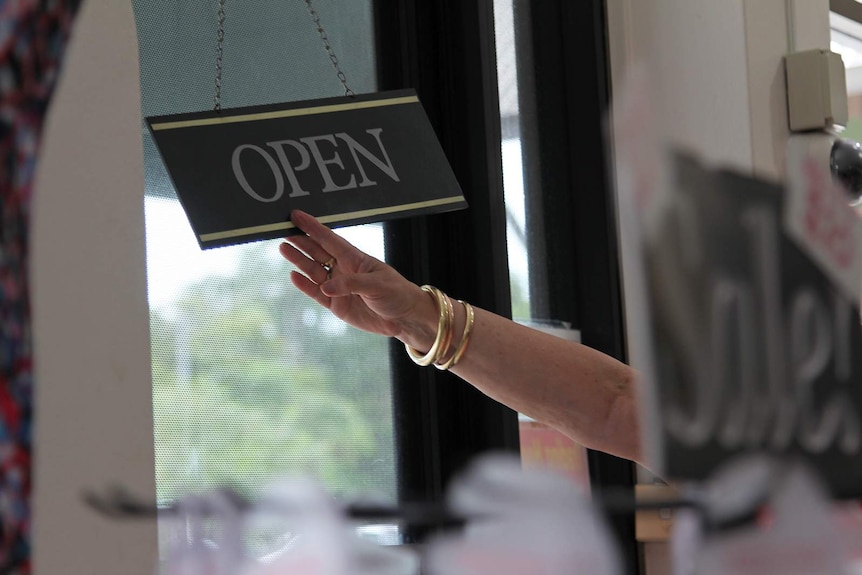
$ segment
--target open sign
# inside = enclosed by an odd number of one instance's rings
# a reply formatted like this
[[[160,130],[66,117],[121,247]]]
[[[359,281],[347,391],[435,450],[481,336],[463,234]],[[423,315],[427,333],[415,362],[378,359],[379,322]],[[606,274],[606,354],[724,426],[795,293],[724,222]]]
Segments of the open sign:
[[[336,227],[467,208],[465,199],[415,92],[404,90],[367,95],[147,118],[148,125],[201,247],[206,248],[297,234],[288,216],[293,209],[301,209]]]

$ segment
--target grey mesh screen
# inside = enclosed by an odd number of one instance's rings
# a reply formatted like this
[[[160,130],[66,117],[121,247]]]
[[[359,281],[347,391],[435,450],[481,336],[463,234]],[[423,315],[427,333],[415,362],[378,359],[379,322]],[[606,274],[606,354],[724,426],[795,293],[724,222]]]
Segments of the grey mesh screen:
[[[152,348],[157,493],[161,502],[218,485],[231,485],[252,496],[272,478],[297,473],[316,475],[334,492],[371,492],[389,498],[395,498],[395,470],[387,341],[349,328],[299,293],[289,282],[289,265],[278,256],[276,240],[205,251],[199,249],[150,137],[142,125],[146,171],[146,221]],[[343,95],[343,90],[302,0],[227,0],[221,102],[223,108]],[[169,2],[133,0],[140,47],[143,116],[213,109],[218,1],[173,0]],[[358,94],[375,88],[371,0],[316,0],[315,4],[350,86]],[[383,257],[382,230],[373,225],[338,232],[378,257]]]

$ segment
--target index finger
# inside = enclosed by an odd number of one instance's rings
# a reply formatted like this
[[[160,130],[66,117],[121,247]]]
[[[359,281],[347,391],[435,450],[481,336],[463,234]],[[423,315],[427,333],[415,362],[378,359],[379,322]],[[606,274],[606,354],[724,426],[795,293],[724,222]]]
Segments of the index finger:
[[[301,210],[296,209],[291,212],[290,220],[294,225],[309,236],[313,240],[319,244],[324,250],[337,259],[343,260],[354,256],[358,251],[356,247],[351,244],[346,240],[333,232],[330,228],[322,224],[313,216]]]

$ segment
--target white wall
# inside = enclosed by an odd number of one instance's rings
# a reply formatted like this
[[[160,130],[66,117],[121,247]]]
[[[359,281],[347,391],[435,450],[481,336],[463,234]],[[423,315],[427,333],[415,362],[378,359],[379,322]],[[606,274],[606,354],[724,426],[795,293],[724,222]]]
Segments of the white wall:
[[[612,71],[616,87],[627,69],[635,62],[647,66],[660,97],[656,103],[671,142],[695,151],[705,159],[771,178],[781,178],[787,136],[786,95],[782,57],[791,49],[829,48],[828,0],[608,0],[611,40]]]
[[[154,468],[151,385],[143,216],[143,177],[137,40],[130,1],[87,0],[80,12],[59,89],[54,98],[39,163],[32,229],[32,261],[36,399],[35,414],[34,564],[37,575],[127,575],[152,574],[156,555],[156,527],[152,521],[115,522],[103,519],[81,503],[81,491],[115,483],[127,487],[144,498],[154,501]]]
[[[607,0],[613,86],[620,89],[627,70],[636,64],[647,68],[657,97],[654,103],[670,142],[694,152],[704,160],[770,179],[783,179],[785,150],[789,135],[783,57],[789,51],[829,47],[829,0]],[[661,543],[648,543],[643,547],[647,575],[663,575],[669,572],[668,546]],[[649,481],[650,474],[641,469],[640,481]]]

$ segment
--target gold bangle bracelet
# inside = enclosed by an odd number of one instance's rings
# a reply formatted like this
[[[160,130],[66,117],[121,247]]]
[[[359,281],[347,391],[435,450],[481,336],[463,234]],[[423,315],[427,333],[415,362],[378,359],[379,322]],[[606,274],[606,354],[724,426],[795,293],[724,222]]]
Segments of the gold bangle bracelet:
[[[405,343],[405,348],[414,363],[421,366],[428,366],[438,360],[443,353],[447,352],[452,340],[452,328],[454,312],[447,296],[437,288],[429,285],[424,285],[420,288],[425,292],[430,294],[434,298],[438,312],[438,327],[434,343],[427,353],[423,354]]]
[[[445,307],[448,318],[448,322],[447,329],[439,350],[432,363],[436,363],[448,355],[451,346],[455,338],[455,319],[454,308],[450,299],[446,294],[439,290],[438,289],[440,301],[442,301]]]
[[[461,300],[457,301],[464,306],[466,314],[465,326],[459,344],[451,358],[443,364],[435,363],[435,367],[442,370],[447,370],[455,366],[463,356],[467,348],[472,334],[472,330],[475,322],[475,315],[474,308],[468,303]]]

